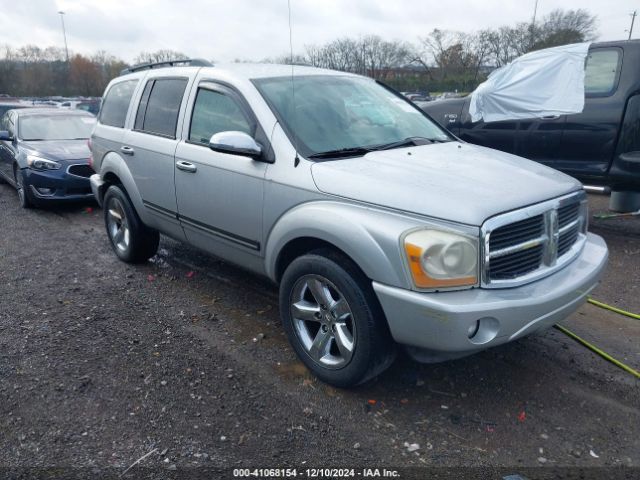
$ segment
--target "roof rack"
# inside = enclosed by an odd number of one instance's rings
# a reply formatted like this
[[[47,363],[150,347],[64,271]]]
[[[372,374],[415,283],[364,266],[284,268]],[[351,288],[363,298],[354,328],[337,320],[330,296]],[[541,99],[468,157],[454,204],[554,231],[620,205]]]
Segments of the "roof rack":
[[[179,65],[203,67],[210,67],[214,64],[208,61],[209,60],[195,58],[197,59],[179,59],[160,62],[139,64],[121,70],[120,75],[122,75],[139,71],[157,68],[167,67]]]

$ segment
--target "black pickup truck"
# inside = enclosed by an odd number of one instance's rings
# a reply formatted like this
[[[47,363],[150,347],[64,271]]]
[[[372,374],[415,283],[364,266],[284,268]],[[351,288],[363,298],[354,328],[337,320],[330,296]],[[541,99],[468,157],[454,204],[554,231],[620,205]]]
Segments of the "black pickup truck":
[[[573,176],[587,184],[608,186],[617,191],[631,190],[640,192],[640,40],[592,43],[587,57],[585,80],[585,106],[582,113],[533,119],[492,122],[472,122],[468,112],[470,97],[432,102],[422,107],[434,119],[465,141],[511,153],[543,163]]]

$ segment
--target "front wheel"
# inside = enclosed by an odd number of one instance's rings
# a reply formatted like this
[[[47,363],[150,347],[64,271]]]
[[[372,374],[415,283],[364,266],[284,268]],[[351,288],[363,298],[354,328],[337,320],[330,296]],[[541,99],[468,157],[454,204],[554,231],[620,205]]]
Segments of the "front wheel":
[[[16,166],[14,169],[14,177],[16,188],[18,195],[20,206],[25,209],[32,208],[34,204],[28,189],[24,184],[23,175],[21,170]]]
[[[104,198],[104,214],[105,224],[112,248],[120,259],[128,263],[141,263],[152,257],[157,251],[159,243],[159,233],[145,226],[139,217],[125,192],[119,186],[113,185],[108,188]]]
[[[350,387],[364,382],[386,369],[394,359],[395,349],[381,308],[368,280],[355,264],[347,258],[329,250],[320,250],[298,258],[289,265],[283,276],[280,288],[280,308],[283,325],[292,346],[303,363],[322,381],[338,387]]]

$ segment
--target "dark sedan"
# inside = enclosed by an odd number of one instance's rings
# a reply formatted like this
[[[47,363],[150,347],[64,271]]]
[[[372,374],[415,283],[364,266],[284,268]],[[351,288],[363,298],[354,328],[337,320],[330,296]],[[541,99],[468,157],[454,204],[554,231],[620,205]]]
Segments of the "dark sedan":
[[[41,205],[47,202],[76,201],[93,199],[88,178],[94,172],[90,165],[90,152],[87,144],[96,118],[88,112],[65,110],[54,108],[32,108],[19,110],[9,110],[0,120],[0,181],[4,180],[17,189],[21,205],[26,208]]]

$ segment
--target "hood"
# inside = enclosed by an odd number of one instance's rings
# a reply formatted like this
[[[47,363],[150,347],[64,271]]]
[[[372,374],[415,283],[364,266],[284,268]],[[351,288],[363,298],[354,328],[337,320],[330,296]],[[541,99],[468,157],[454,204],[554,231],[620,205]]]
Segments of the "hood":
[[[455,142],[372,152],[360,158],[352,158],[314,163],[312,167],[312,175],[319,190],[325,193],[426,216],[444,219],[454,222],[479,226],[488,218],[497,214],[537,203],[581,189],[582,185],[576,180],[560,172],[537,163],[503,152],[473,145]]]
[[[86,140],[52,140],[50,141],[34,141],[22,143],[22,147],[29,150],[31,153],[48,158],[52,160],[62,161],[67,160],[87,160],[91,154]]]

